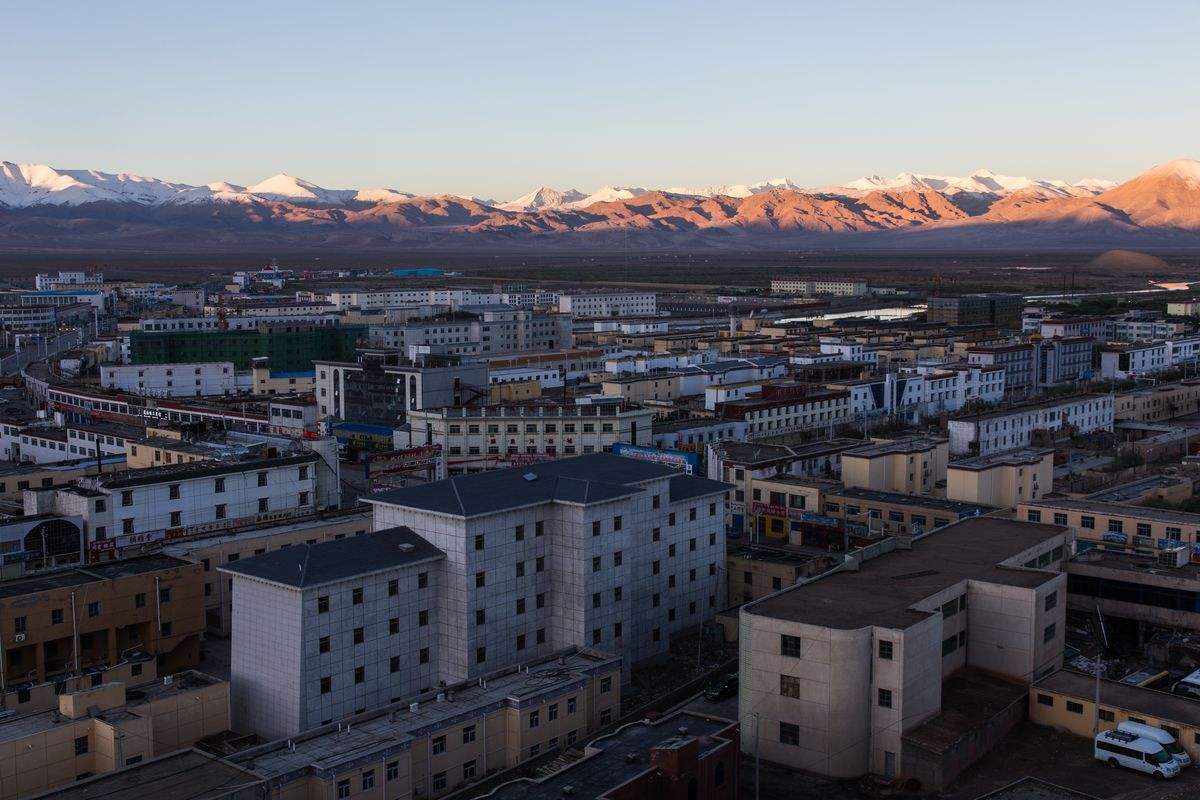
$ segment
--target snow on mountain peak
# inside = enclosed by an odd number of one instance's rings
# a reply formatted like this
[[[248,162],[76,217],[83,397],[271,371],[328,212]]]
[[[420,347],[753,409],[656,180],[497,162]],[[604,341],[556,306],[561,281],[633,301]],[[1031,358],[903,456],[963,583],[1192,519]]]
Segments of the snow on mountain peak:
[[[520,197],[496,206],[502,210],[521,212],[528,212],[563,208],[585,198],[584,193],[575,189],[558,190],[543,185]]]
[[[1165,178],[1180,178],[1186,181],[1200,184],[1200,161],[1189,159],[1176,159],[1153,167],[1144,173],[1142,177]]]

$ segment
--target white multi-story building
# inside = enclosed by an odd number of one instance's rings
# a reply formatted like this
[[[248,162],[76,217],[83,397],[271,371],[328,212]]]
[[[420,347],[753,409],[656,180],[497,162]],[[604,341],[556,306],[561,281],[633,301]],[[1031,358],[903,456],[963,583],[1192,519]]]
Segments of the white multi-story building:
[[[709,386],[740,383],[753,380],[770,381],[785,378],[788,373],[787,359],[781,357],[760,357],[756,358],[732,359],[684,367],[677,371],[679,385],[678,396],[703,395]]]
[[[871,350],[865,350],[861,343],[846,341],[833,337],[823,337],[820,342],[819,347],[821,353],[836,356],[838,360],[874,364],[878,363],[878,354]]]
[[[418,304],[443,304],[456,308],[462,305],[477,302],[495,302],[496,296],[492,294],[479,294],[469,289],[414,289],[410,290],[334,290],[327,294],[329,302],[341,309],[358,308],[362,310],[383,309]]]
[[[721,404],[716,409],[717,418],[724,421],[741,420],[745,427],[741,437],[755,438],[799,431],[823,430],[831,432],[839,425],[851,421],[850,404],[850,392],[844,389],[815,389],[805,386],[767,384],[759,394]]]
[[[972,413],[948,421],[951,455],[985,455],[1006,450],[1030,446],[1034,431],[1057,431],[1069,426],[1078,434],[1112,430],[1114,415],[1114,404],[1112,395],[1084,394],[984,413]]]
[[[418,351],[457,355],[486,355],[539,350],[567,349],[573,346],[574,338],[570,317],[556,314],[546,315],[506,306],[484,308],[471,306],[466,309],[434,317],[412,320],[405,323],[373,326],[368,329],[368,340],[371,346],[408,351],[415,347]]]
[[[300,544],[224,565],[219,569],[232,581],[231,716],[237,728],[269,739],[285,737],[382,706],[438,685],[443,623],[441,575],[445,554],[408,529],[395,528],[317,544]]]
[[[1102,345],[1099,349],[1100,363],[1099,375],[1103,378],[1125,379],[1133,376],[1151,374],[1168,369],[1171,365],[1171,344],[1166,341],[1152,342],[1114,343]]]
[[[205,362],[199,363],[151,364],[101,366],[101,386],[138,395],[158,397],[181,397],[249,393],[253,388],[251,373],[236,371],[232,362]]]
[[[1005,382],[1005,370],[1001,367],[968,366],[952,369],[922,367],[867,378],[830,383],[826,386],[831,389],[844,389],[850,391],[850,413],[852,417],[868,417],[884,415],[895,415],[915,424],[922,418],[959,410],[969,402],[976,401],[987,403],[997,402],[1003,397]]]
[[[743,750],[778,764],[841,779],[877,774],[891,781],[911,777],[928,780],[919,763],[907,761],[903,738],[942,711],[944,680],[964,667],[999,675],[1026,685],[1061,666],[1065,634],[1066,576],[1061,565],[1070,548],[1066,528],[987,516],[958,521],[914,538],[909,549],[880,548],[878,554],[860,553],[852,568],[835,571],[743,606],[740,611],[739,706]]]
[[[803,279],[781,278],[771,280],[771,293],[811,296],[823,294],[845,296],[862,296],[869,293],[867,282],[850,280],[822,279]]]
[[[545,404],[454,407],[409,411],[407,427],[396,431],[393,438],[397,448],[440,444],[450,472],[470,472],[507,466],[511,464],[560,457],[609,451],[618,442],[650,446],[654,410],[620,402],[589,404]]]
[[[489,370],[489,381],[491,385],[538,380],[542,389],[563,387],[563,376],[558,367],[529,366],[531,367],[514,367]]]
[[[591,646],[621,656],[625,669],[665,654],[673,634],[698,627],[725,606],[724,503],[728,485],[652,463],[599,453],[533,465],[527,468],[478,473],[369,496],[376,530],[405,526],[447,554],[439,608],[444,627],[440,657],[441,679],[453,683],[572,646]]]
[[[582,318],[604,317],[654,316],[657,312],[657,295],[653,292],[585,292],[581,293],[563,293],[558,296],[558,312]]]
[[[40,291],[51,291],[60,289],[81,287],[90,288],[100,288],[104,283],[103,273],[97,272],[69,271],[59,271],[57,275],[45,273],[40,273],[35,276],[35,288]]]
[[[20,304],[37,306],[52,305],[68,306],[83,303],[91,305],[97,312],[104,313],[112,304],[113,293],[109,290],[97,289],[66,289],[62,290],[54,290],[27,292],[20,295]]]
[[[328,496],[328,487],[317,486],[323,455],[308,450],[274,457],[225,462],[210,461],[131,470],[77,479],[75,486],[26,490],[24,500],[26,514],[51,513],[77,515],[83,519],[90,559],[113,558],[143,544],[200,533],[312,514],[319,510],[318,495]]]
[[[967,361],[973,365],[992,367],[1002,367],[1006,372],[1005,382],[1007,391],[1015,391],[1035,386],[1036,366],[1036,345],[1032,343],[1017,342],[1008,344],[975,346],[967,349]]]

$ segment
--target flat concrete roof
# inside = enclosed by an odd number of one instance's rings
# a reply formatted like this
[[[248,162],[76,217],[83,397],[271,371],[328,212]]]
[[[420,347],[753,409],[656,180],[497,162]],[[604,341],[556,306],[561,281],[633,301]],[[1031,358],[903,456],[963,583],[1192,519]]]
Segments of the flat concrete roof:
[[[454,719],[478,714],[509,705],[516,705],[544,694],[557,695],[583,688],[588,675],[619,668],[619,657],[584,648],[525,665],[529,672],[514,668],[487,677],[486,686],[468,682],[440,689],[445,698],[438,703],[435,693],[425,693],[357,715],[346,720],[312,729],[287,739],[277,740],[230,756],[229,761],[242,766],[265,778],[272,778],[312,766],[322,769],[335,768],[338,764],[359,758],[366,752],[386,750],[407,743],[431,730],[438,730],[451,724]],[[341,730],[348,723],[350,730]]]
[[[899,453],[901,454],[927,452],[943,444],[949,443],[946,437],[924,436],[916,436],[891,440],[877,441],[855,449],[844,452],[842,456],[859,457],[874,457]]]
[[[1034,507],[1068,510],[1115,516],[1135,517],[1200,528],[1200,514],[1145,506],[1088,499],[1048,498],[1022,503]]]
[[[1118,681],[1101,680],[1100,693],[1101,705],[1115,706],[1126,710],[1193,727],[1200,727],[1200,702],[1161,691],[1122,683]],[[1062,669],[1032,684],[1035,689],[1043,689],[1094,702],[1096,685],[1094,676]]]
[[[649,753],[652,748],[678,746],[694,739],[698,740],[700,753],[705,754],[726,743],[718,734],[737,722],[681,711],[653,723],[642,721],[623,726],[612,733],[589,742],[587,755],[577,761],[570,763],[560,770],[537,779],[518,779],[501,785],[486,795],[491,800],[556,800],[565,797],[564,787],[571,786],[579,798],[600,798],[636,776],[658,769],[650,762]],[[639,757],[631,761],[625,756],[635,752]]]
[[[903,741],[941,755],[951,748],[963,738],[980,729],[997,714],[1017,702],[1024,703],[1028,695],[1027,684],[971,667],[964,667],[953,674],[942,683],[941,709],[938,714],[902,735]]]
[[[195,749],[188,749],[165,755],[137,765],[101,775],[35,796],[57,800],[142,800],[153,797],[157,800],[191,800],[195,798],[257,797],[256,789],[261,780],[258,776],[218,758]]]
[[[1039,463],[1047,455],[1053,455],[1055,451],[1051,449],[1029,448],[1022,448],[988,455],[982,455],[948,463],[948,469],[961,469],[975,471],[987,469],[998,466],[1025,466]]]
[[[799,585],[743,606],[743,613],[842,630],[854,630],[869,626],[903,629],[922,621],[931,613],[912,609],[913,605],[966,579],[1029,588],[1040,586],[1059,574],[1043,569],[1000,566],[1001,562],[1066,531],[1064,527],[993,517],[976,517],[954,523],[913,540],[911,549],[897,549],[863,562],[857,571],[838,571],[807,584]]]

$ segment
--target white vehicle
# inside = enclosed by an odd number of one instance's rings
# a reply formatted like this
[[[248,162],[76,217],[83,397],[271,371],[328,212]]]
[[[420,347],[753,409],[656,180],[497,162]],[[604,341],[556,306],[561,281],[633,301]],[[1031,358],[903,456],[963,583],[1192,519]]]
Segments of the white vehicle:
[[[1172,778],[1177,776],[1181,769],[1174,757],[1157,741],[1117,730],[1109,730],[1096,735],[1094,743],[1094,755],[1097,760],[1104,761],[1114,768],[1121,766],[1151,774],[1156,779]]]
[[[1172,755],[1181,767],[1187,767],[1191,765],[1192,761],[1190,757],[1173,736],[1163,729],[1140,723],[1127,721],[1119,724],[1118,730],[1156,741],[1160,743],[1166,751]]]
[[[1171,687],[1171,692],[1174,694],[1187,697],[1194,699],[1200,699],[1200,670],[1196,670],[1178,681]]]

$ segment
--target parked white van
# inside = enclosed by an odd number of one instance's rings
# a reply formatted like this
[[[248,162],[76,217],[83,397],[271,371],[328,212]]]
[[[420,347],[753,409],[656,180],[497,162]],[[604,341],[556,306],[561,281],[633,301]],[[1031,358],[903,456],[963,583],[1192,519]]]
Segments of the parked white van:
[[[1104,761],[1114,768],[1120,766],[1151,774],[1156,779],[1177,777],[1181,769],[1178,762],[1158,741],[1118,730],[1111,730],[1097,734],[1094,743],[1094,755],[1097,760]]]
[[[1167,752],[1171,754],[1179,764],[1180,767],[1187,767],[1191,765],[1192,761],[1188,753],[1177,741],[1173,736],[1163,729],[1140,723],[1125,721],[1118,726],[1118,730],[1159,742]]]

